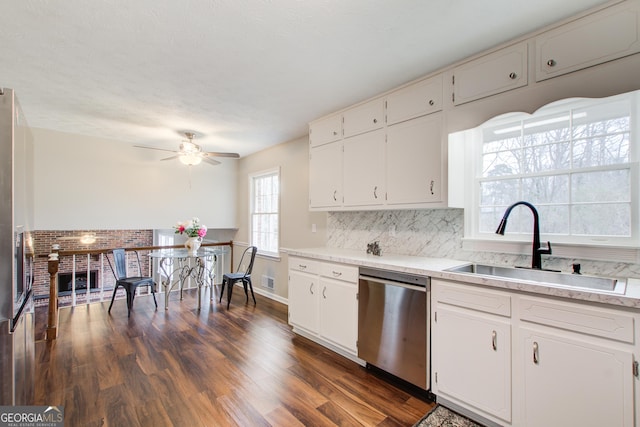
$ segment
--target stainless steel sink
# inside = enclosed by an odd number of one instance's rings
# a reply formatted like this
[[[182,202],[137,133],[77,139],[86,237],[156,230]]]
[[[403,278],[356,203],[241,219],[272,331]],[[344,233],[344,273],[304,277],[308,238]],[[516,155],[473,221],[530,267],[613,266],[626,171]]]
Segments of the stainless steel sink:
[[[566,273],[525,268],[504,267],[479,264],[468,264],[463,266],[451,268],[446,270],[447,271],[502,278],[540,282],[548,284],[613,292],[619,293],[620,292],[624,293],[625,282],[618,279]]]

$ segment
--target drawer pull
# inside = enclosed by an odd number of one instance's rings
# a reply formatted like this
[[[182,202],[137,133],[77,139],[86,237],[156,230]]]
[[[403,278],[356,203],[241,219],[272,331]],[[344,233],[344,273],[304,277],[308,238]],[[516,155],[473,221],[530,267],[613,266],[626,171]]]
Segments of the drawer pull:
[[[378,197],[377,195],[377,191],[378,187],[376,185],[374,188],[373,194],[375,199],[379,198]]]
[[[493,330],[492,333],[492,347],[494,351],[497,351],[497,334],[495,330]]]
[[[432,106],[436,103],[432,100],[432,99],[428,101],[430,102],[428,102],[430,106]]]
[[[434,195],[434,186],[435,182],[436,181],[432,180],[430,182],[430,191],[431,195]]]
[[[326,291],[326,285],[323,289],[322,294],[324,299],[325,299],[327,298],[325,293]]]
[[[517,74],[515,72],[511,72],[509,75],[509,78],[513,80],[515,80],[517,78]]]
[[[307,265],[305,265],[299,264],[299,268],[302,269],[306,269],[307,267]]]
[[[378,124],[376,123],[378,122],[376,118],[374,118],[373,121],[374,124]]]
[[[309,290],[312,295],[314,294],[313,289],[314,284],[312,283],[310,284],[310,288]]]
[[[338,277],[342,275],[342,272],[332,271],[332,272],[334,276],[338,276]]]
[[[333,197],[334,201],[337,201],[337,196],[336,198],[337,192],[337,190],[334,190]]]
[[[552,67],[556,65],[556,61],[553,59],[549,59],[546,64],[550,67]]]
[[[337,131],[333,131],[333,135],[336,136],[338,135],[338,132]]]
[[[539,352],[538,344],[537,342],[533,342],[533,360],[534,364],[538,364],[539,362],[539,356],[538,352]]]

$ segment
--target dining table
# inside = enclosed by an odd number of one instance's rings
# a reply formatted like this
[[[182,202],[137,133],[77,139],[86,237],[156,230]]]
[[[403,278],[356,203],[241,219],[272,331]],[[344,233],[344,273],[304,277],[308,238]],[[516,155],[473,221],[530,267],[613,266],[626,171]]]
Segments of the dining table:
[[[193,252],[183,248],[174,248],[152,251],[147,255],[152,259],[157,260],[158,273],[160,274],[160,281],[165,298],[165,310],[168,310],[170,292],[177,288],[180,292],[180,300],[183,300],[183,291],[189,279],[195,282],[197,290],[197,309],[201,310],[202,288],[210,287],[212,295],[215,282],[218,257],[224,257],[231,249],[227,246],[215,246],[211,247],[200,247],[197,251]],[[224,265],[224,258],[222,258],[222,265]]]

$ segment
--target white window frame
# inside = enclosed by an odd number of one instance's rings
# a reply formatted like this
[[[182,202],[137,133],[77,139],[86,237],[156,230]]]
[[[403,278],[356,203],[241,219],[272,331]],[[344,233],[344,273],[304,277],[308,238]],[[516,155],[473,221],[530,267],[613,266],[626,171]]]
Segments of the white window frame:
[[[269,257],[279,258],[280,238],[280,223],[281,211],[280,207],[281,193],[281,180],[280,167],[265,170],[249,174],[248,182],[249,184],[249,218],[248,222],[249,228],[249,246],[258,246],[258,254]],[[255,184],[258,179],[274,175],[277,177],[278,185],[277,211],[269,214],[277,214],[277,220],[276,246],[275,251],[263,249],[255,243],[253,221],[255,213]]]
[[[463,183],[458,185],[457,189],[464,188],[462,200],[454,195],[452,207],[463,203],[465,215],[463,250],[531,254],[531,236],[512,234],[503,236],[492,233],[479,233],[479,204],[480,190],[479,186],[482,167],[482,127],[515,120],[523,113],[512,113],[495,118],[476,128],[450,135],[450,155],[464,156],[463,160],[454,162],[454,166],[458,171],[462,164],[468,173],[464,173]],[[630,157],[631,185],[631,236],[606,238],[548,235],[541,234],[541,242],[551,241],[553,248],[553,255],[565,257],[578,257],[592,259],[640,262],[640,189],[638,160],[640,156],[640,113],[638,109],[640,92],[634,92],[632,96]],[[569,109],[567,103],[579,103],[584,104],[598,100],[571,99],[552,104],[544,108],[545,113]]]

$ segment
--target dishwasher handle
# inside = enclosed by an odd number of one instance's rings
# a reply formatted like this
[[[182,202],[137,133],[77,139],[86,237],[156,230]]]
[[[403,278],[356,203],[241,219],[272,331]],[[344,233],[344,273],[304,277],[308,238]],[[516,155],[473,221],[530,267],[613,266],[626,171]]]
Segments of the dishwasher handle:
[[[376,283],[383,285],[387,285],[401,287],[413,290],[422,292],[426,292],[426,287],[422,286],[418,286],[386,279],[382,279],[374,277],[364,275],[360,275],[359,278],[366,281]]]

